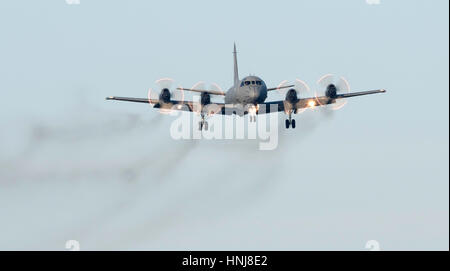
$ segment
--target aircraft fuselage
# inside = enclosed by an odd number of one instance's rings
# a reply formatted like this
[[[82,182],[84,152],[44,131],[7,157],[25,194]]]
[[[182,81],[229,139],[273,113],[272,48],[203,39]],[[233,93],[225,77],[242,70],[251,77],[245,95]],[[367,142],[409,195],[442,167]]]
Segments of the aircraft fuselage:
[[[239,81],[239,85],[231,87],[227,92],[225,96],[225,104],[238,104],[247,105],[252,104],[256,105],[264,102],[267,97],[267,87],[264,81],[260,78],[256,76],[248,76]]]

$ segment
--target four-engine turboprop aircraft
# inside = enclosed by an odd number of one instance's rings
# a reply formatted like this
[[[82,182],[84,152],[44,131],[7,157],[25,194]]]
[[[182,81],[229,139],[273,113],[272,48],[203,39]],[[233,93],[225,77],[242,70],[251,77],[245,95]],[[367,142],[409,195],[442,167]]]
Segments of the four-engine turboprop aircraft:
[[[312,107],[334,104],[339,100],[351,97],[379,93],[384,93],[385,89],[348,93],[339,93],[339,87],[331,83],[326,86],[325,96],[305,98],[298,97],[298,90],[294,88],[296,85],[290,85],[268,88],[263,80],[256,76],[248,76],[240,80],[238,73],[237,56],[236,47],[234,44],[234,81],[233,85],[226,93],[216,90],[209,90],[193,88],[176,88],[183,91],[200,92],[200,102],[196,103],[189,101],[179,101],[171,99],[171,91],[167,88],[163,88],[160,93],[158,99],[146,98],[140,98],[118,97],[112,96],[105,98],[108,100],[113,100],[154,104],[154,108],[195,112],[200,113],[201,117],[199,124],[199,130],[208,129],[207,117],[214,114],[223,114],[223,115],[236,114],[242,116],[246,114],[250,114],[250,121],[256,121],[256,115],[260,114],[278,112],[284,111],[287,116],[286,123],[286,128],[290,127],[295,128],[295,119],[292,119],[292,113],[296,114],[300,110]],[[265,102],[269,91],[291,88],[287,92],[284,100],[277,101]],[[224,96],[224,103],[211,103],[211,95]]]

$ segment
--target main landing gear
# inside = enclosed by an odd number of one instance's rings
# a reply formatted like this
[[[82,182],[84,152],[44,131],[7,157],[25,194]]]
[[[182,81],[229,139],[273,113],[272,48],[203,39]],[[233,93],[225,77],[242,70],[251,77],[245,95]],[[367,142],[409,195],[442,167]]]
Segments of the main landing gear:
[[[202,114],[201,117],[201,121],[199,123],[199,128],[200,132],[202,130],[206,130],[204,131],[208,130],[208,123],[205,119],[205,115]]]
[[[296,124],[295,119],[290,120],[288,119],[285,121],[286,129],[289,129],[291,126],[294,130],[296,126]]]
[[[288,128],[292,127],[292,129],[295,129],[296,125],[295,119],[292,119],[292,112],[289,112],[288,116],[288,120],[287,118],[285,122],[286,129],[290,129]]]

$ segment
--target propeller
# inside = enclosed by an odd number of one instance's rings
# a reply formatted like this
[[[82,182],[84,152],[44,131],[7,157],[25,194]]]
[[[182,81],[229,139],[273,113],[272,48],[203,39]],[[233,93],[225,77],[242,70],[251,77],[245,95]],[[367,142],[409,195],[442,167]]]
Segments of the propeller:
[[[172,88],[172,86],[174,83],[174,79],[168,78],[162,78],[155,81],[156,86],[157,84],[157,89],[156,91],[150,88],[148,91],[148,99],[150,104],[155,101],[160,101],[153,106],[160,109],[159,112],[163,114],[170,114],[172,111],[173,102],[176,101],[180,102],[184,102],[184,91],[180,89]]]
[[[337,97],[337,95],[341,94],[350,93],[350,86],[347,80],[343,77],[339,77],[332,74],[326,74],[320,78],[317,82],[321,89],[324,89],[325,93],[323,94],[330,99],[329,105],[332,110],[337,110],[342,108],[347,103],[346,99],[332,99]],[[316,91],[315,96],[317,97],[321,96]],[[316,100],[321,103],[319,99]],[[323,105],[325,104],[320,104]]]
[[[287,80],[283,81],[279,84],[277,88],[277,92],[284,97],[286,102],[287,102],[293,106],[297,103],[299,99],[303,98],[310,97],[311,93],[309,86],[302,80],[298,79],[295,79],[294,83],[290,84]],[[296,113],[303,113],[306,109],[307,108],[301,108],[303,109],[298,109],[294,112]],[[289,88],[283,88],[283,87],[288,85],[294,85],[293,87]]]
[[[217,106],[214,106],[215,101],[213,100],[217,99],[217,96],[209,94],[205,92],[200,93],[194,92],[187,92],[192,94],[189,99],[193,100],[197,105],[194,108],[194,112],[198,114],[202,112],[208,115],[212,115],[218,112]],[[214,83],[208,86],[204,81],[199,81],[192,86],[191,89],[207,90],[211,90],[221,92],[223,92],[223,90],[218,84]],[[194,99],[194,96],[201,97]]]

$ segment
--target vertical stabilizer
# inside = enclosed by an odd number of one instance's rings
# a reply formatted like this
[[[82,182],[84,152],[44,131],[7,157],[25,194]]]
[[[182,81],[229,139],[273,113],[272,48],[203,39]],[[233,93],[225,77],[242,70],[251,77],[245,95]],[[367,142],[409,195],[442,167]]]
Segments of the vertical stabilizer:
[[[236,88],[239,84],[239,79],[238,68],[237,59],[236,44],[234,44],[234,49],[233,53],[234,57],[234,85]]]

